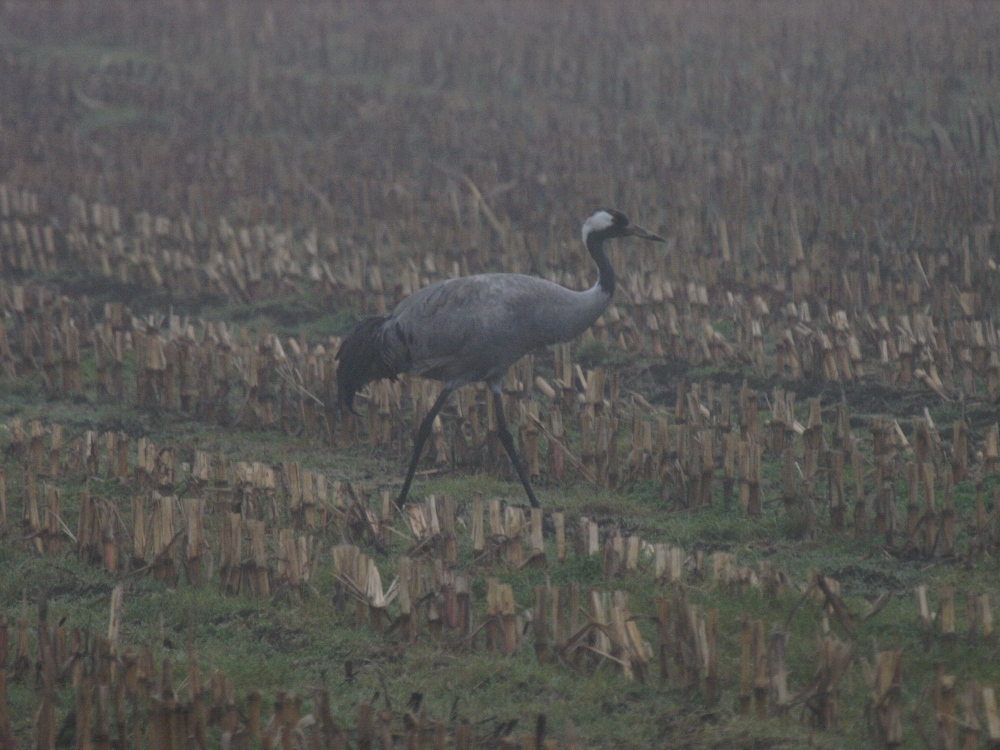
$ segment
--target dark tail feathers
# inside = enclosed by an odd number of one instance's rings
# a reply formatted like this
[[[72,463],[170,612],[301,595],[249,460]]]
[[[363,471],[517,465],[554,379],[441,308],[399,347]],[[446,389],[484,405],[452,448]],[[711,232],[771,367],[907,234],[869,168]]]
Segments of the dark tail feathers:
[[[339,361],[337,373],[338,387],[338,405],[353,412],[354,395],[369,382],[383,378],[392,378],[397,374],[386,364],[383,350],[384,344],[383,325],[389,317],[377,316],[364,319],[342,341],[336,357]]]

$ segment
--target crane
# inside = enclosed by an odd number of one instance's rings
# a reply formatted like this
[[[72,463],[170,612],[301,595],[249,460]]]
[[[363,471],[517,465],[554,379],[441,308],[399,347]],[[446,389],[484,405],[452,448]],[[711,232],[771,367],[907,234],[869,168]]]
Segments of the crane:
[[[345,337],[337,353],[338,402],[341,408],[353,411],[354,396],[367,382],[408,373],[443,382],[442,390],[418,427],[407,473],[396,503],[401,509],[406,499],[425,443],[432,430],[434,420],[452,392],[466,384],[482,381],[488,385],[494,402],[499,437],[533,507],[540,507],[516,448],[503,409],[501,383],[509,367],[526,354],[542,346],[568,341],[585,332],[609,306],[615,287],[615,274],[603,246],[611,238],[636,237],[663,243],[664,238],[631,223],[621,211],[600,208],[582,222],[582,241],[597,266],[598,280],[590,290],[576,291],[534,276],[503,273],[482,274],[443,280],[418,290],[401,301],[389,315],[365,318]]]

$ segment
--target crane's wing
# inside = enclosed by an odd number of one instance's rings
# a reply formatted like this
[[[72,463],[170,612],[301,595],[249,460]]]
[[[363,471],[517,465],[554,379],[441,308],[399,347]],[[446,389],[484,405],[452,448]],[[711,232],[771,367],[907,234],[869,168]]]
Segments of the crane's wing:
[[[407,365],[405,369],[416,374],[448,382],[461,383],[494,379],[503,375],[507,368],[532,349],[549,342],[540,323],[539,309],[551,305],[555,296],[561,297],[575,293],[541,279],[515,274],[488,274],[447,280],[424,288],[402,301],[393,312],[386,324],[386,342],[395,347],[393,360]]]
[[[354,395],[369,382],[383,378],[392,378],[402,370],[394,367],[394,363],[386,359],[385,334],[385,324],[388,318],[383,315],[364,319],[343,339],[337,353],[338,404],[342,407],[353,411]]]
[[[474,381],[495,382],[505,374],[507,368],[527,353],[543,345],[570,340],[586,330],[605,309],[611,297],[598,286],[579,293],[540,278],[515,274],[486,274],[442,281],[419,290],[400,302],[390,316],[365,319],[344,340],[339,351],[338,388],[340,404],[350,408],[355,393],[368,382],[409,372],[457,386]]]

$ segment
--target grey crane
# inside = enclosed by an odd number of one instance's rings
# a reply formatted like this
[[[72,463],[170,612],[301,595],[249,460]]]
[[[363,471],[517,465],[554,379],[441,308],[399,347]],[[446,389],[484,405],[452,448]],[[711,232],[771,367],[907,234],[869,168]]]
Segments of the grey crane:
[[[600,209],[587,218],[582,225],[582,240],[598,269],[598,280],[591,289],[577,292],[543,279],[521,274],[493,273],[444,280],[418,290],[400,302],[390,315],[365,318],[344,339],[338,351],[338,401],[341,408],[353,410],[354,394],[368,382],[407,373],[441,381],[444,388],[418,427],[406,477],[396,503],[402,508],[435,417],[453,391],[471,382],[487,382],[494,401],[500,439],[533,507],[540,507],[517,451],[504,414],[501,384],[508,367],[538,347],[571,340],[591,326],[609,305],[615,286],[615,274],[603,246],[607,239],[632,236],[662,242],[664,238],[630,223],[626,215],[614,209]]]

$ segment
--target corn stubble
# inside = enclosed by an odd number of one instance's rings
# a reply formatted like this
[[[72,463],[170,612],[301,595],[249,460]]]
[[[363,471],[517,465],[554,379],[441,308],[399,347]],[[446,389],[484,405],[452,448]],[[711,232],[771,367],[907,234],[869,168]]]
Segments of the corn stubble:
[[[1000,194],[1000,46],[995,9],[955,2],[830,7],[824,3],[587,4],[438,5],[378,15],[360,3],[282,5],[256,0],[239,6],[7,4],[0,16],[14,38],[76,52],[27,54],[18,46],[0,57],[0,387],[57,403],[86,404],[319,445],[339,455],[405,456],[411,434],[441,387],[409,376],[362,391],[358,417],[335,410],[338,343],[325,314],[383,314],[408,294],[439,279],[494,270],[533,273],[579,290],[593,283],[589,261],[575,240],[578,219],[603,202],[617,204],[668,238],[666,250],[611,250],[621,287],[614,303],[581,340],[524,358],[508,372],[503,393],[528,471],[551,501],[532,511],[476,491],[434,491],[396,515],[382,483],[336,476],[293,454],[278,463],[104,425],[10,417],[0,480],[0,534],[16,552],[131,576],[301,608],[325,595],[345,626],[408,649],[431,645],[637,684],[658,683],[704,707],[830,731],[856,725],[879,746],[992,747],[1000,744],[1000,718],[988,673],[963,674],[994,646],[992,604],[1000,590],[967,571],[991,565],[1000,549],[998,268]],[[119,626],[129,592],[115,589],[107,637],[50,618],[44,600],[31,626],[26,602],[0,619],[0,747],[55,747],[62,722],[80,747],[234,747],[576,747],[572,726],[549,727],[543,702],[525,704],[535,729],[499,723],[492,735],[468,720],[362,699],[338,722],[325,683],[265,696],[215,670],[203,676],[192,634],[183,668],[147,645],[128,644]],[[634,489],[649,488],[655,508],[772,527],[784,542],[917,562],[949,572],[864,598],[850,592],[850,564],[823,572],[699,538],[685,544],[628,518]],[[467,387],[435,422],[421,478],[506,471],[492,401],[482,387]],[[8,714],[8,694],[35,665],[31,727]],[[591,485],[607,505],[558,507],[571,484]],[[93,61],[74,44],[93,31],[115,52]],[[242,312],[269,309],[277,318],[248,325]]]

